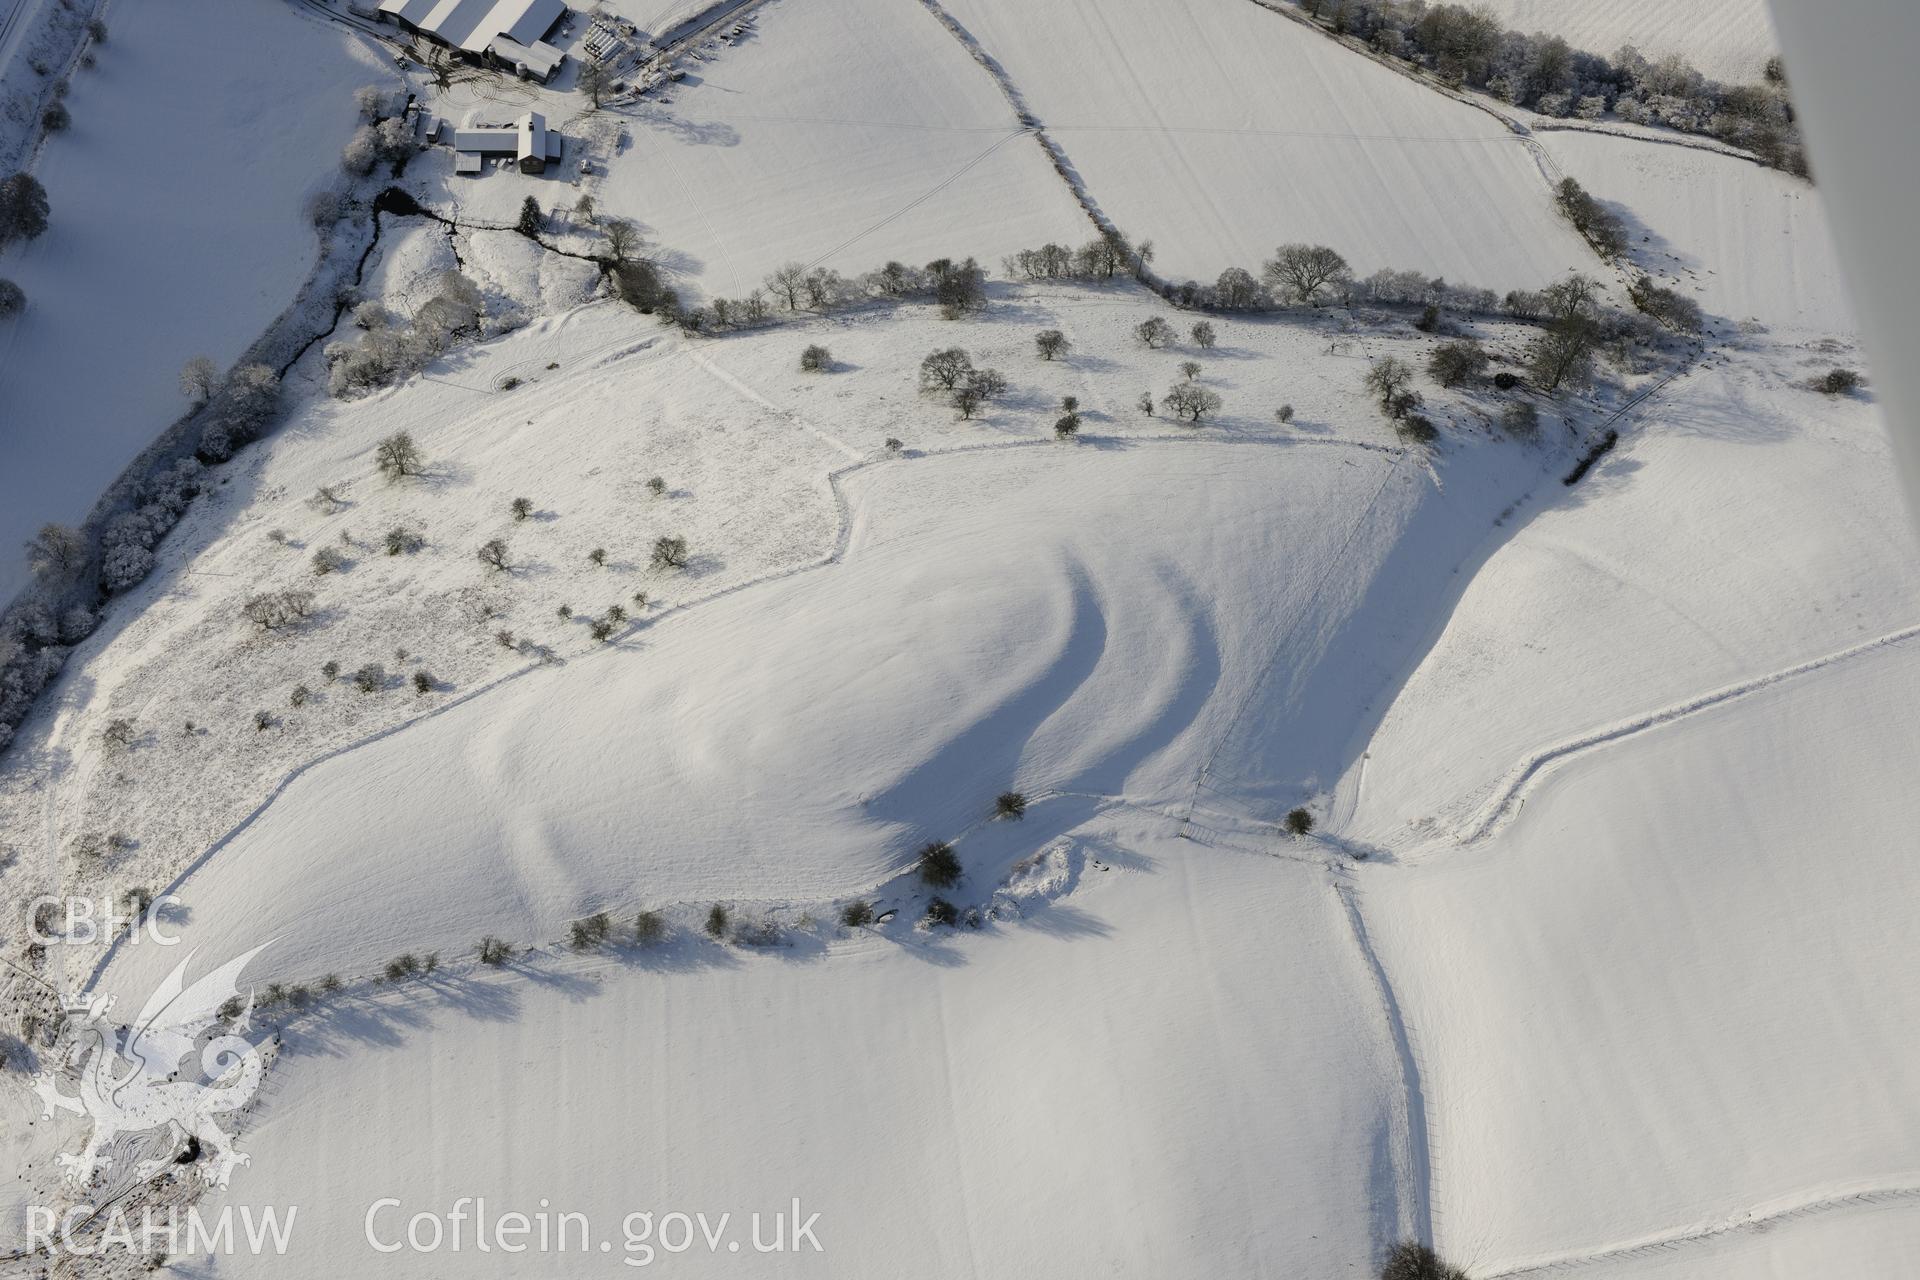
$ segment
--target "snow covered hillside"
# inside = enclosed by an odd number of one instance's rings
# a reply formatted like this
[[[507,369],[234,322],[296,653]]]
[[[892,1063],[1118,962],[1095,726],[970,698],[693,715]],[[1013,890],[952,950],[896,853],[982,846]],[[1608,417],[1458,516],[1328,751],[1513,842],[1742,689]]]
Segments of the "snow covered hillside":
[[[943,0],[945,7],[1008,74],[1108,216],[1135,238],[1154,240],[1162,275],[1210,282],[1228,265],[1256,269],[1281,242],[1332,244],[1364,274],[1382,267],[1409,268],[1496,290],[1533,287],[1569,269],[1588,269],[1592,255],[1550,207],[1543,178],[1519,137],[1491,115],[1442,97],[1248,0],[1077,0],[1039,6],[1005,0]]]
[[[36,169],[51,204],[51,226],[43,237],[0,253],[0,275],[17,281],[29,299],[20,316],[0,320],[0,445],[6,453],[0,484],[0,600],[13,595],[27,575],[17,549],[44,521],[78,522],[104,487],[186,407],[177,378],[184,362],[203,353],[225,368],[292,300],[315,256],[315,234],[302,208],[308,193],[334,183],[338,150],[354,127],[353,89],[384,75],[372,53],[280,5],[226,0],[182,0],[115,8],[110,38],[98,47],[95,66],[76,72],[67,101],[74,123],[45,147]]]
[[[302,1204],[301,1238],[289,1257],[222,1261],[223,1275],[294,1277],[443,1275],[449,1255],[374,1254],[363,1240],[364,1207],[383,1195],[405,1199],[375,1224],[383,1238],[462,1194],[533,1212],[540,1203],[589,1215],[590,1245],[545,1259],[571,1276],[629,1275],[636,1260],[694,1275],[890,1276],[911,1256],[928,1274],[1133,1275],[1201,1272],[1363,1276],[1374,1238],[1415,1229],[1391,1173],[1403,1140],[1397,1065],[1370,974],[1320,867],[1195,848],[1163,820],[1112,813],[1083,820],[1055,852],[1074,890],[971,935],[896,942],[855,934],[821,954],[739,952],[686,939],[655,952],[534,963],[528,972],[447,977],[446,985],[360,997],[289,1030],[281,1087],[248,1139],[255,1165],[223,1202]],[[711,1220],[728,1211],[738,1251],[666,1253],[672,1230],[628,1244],[622,1223],[631,1212],[704,1209]],[[750,1248],[749,1214],[785,1210],[795,1196],[817,1223],[822,1252],[757,1256]],[[521,1276],[527,1260],[462,1252],[463,1275]],[[423,1141],[423,1116],[447,1117]]]
[[[180,0],[219,37],[195,45],[158,10],[118,15],[97,67],[75,84],[74,126],[35,162],[53,195],[54,229],[0,261],[31,303],[0,327],[0,537],[71,516],[174,414],[173,372],[188,354],[227,362],[299,294],[331,329],[285,369],[271,428],[200,470],[189,463],[150,574],[19,612],[0,659],[0,903],[44,934],[37,895],[147,909],[181,945],[71,930],[30,943],[0,929],[0,1276],[610,1276],[661,1261],[698,1275],[1312,1276],[1375,1280],[1401,1241],[1430,1245],[1461,1269],[1443,1280],[1902,1280],[1920,1243],[1920,999],[1908,977],[1920,758],[1920,545],[1906,519],[1818,190],[1700,140],[1484,109],[1253,0],[611,0],[635,42],[594,104],[581,61],[589,15],[554,13],[568,62],[550,83],[454,63],[321,1]],[[192,1033],[244,1033],[265,1085],[222,1121],[181,1059],[104,1087],[118,1025],[182,964],[191,978],[263,947]],[[26,1237],[36,1207],[299,1207],[287,1254],[69,1257]],[[1519,27],[1552,26],[1599,52],[1671,44],[1717,75],[1771,45],[1750,2],[1499,10]],[[395,54],[415,100],[328,241],[319,269],[299,204],[334,179],[356,84],[390,77]],[[460,173],[424,122],[540,111],[565,140],[563,164]],[[414,1215],[576,1214],[577,1231],[529,1252],[393,1248]],[[1160,283],[1258,272],[1282,243],[1338,250],[1362,282],[1284,298],[1252,285],[1202,297]],[[767,1255],[753,1221],[793,1208],[820,1248]],[[1151,261],[1102,270],[1100,227],[1154,243]],[[1022,248],[1094,241],[1076,267],[1001,265]],[[740,299],[787,262],[850,277]],[[101,1169],[68,1176],[90,1135],[121,1131]],[[201,1122],[248,1157],[225,1185]],[[209,154],[148,139],[201,124]],[[91,1024],[59,996],[112,997]]]
[[[710,61],[688,60],[686,78],[634,106],[618,108],[587,125],[586,133],[609,157],[604,176],[586,185],[603,212],[633,217],[675,254],[674,267],[697,294],[742,296],[758,286],[769,271],[789,260],[857,272],[893,258],[916,263],[947,255],[973,254],[990,263],[1019,248],[1058,239],[1077,244],[1092,232],[1087,220],[992,81],[921,7],[892,0],[781,0],[757,12],[751,37],[735,47],[711,46]]]

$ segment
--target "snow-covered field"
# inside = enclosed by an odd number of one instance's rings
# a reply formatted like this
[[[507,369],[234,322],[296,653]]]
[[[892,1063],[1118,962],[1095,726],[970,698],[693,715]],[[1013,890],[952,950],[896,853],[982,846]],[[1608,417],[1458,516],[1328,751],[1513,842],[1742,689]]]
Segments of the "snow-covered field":
[[[1787,338],[1847,337],[1854,326],[1818,191],[1801,180],[1730,157],[1678,146],[1648,146],[1626,138],[1560,130],[1539,137],[1563,169],[1624,218],[1634,260],[1693,296],[1709,314],[1737,323],[1755,320]],[[1751,269],[1756,256],[1768,264],[1764,272]]]
[[[16,280],[28,295],[26,311],[0,323],[0,448],[0,599],[12,595],[27,573],[17,548],[45,521],[77,522],[109,482],[186,407],[176,376],[187,359],[205,353],[225,368],[292,299],[315,257],[315,235],[302,210],[306,194],[335,181],[337,153],[354,126],[353,90],[384,75],[369,51],[279,5],[220,0],[116,6],[109,40],[97,49],[98,66],[77,72],[68,100],[74,124],[45,147],[36,170],[48,193],[53,216],[45,236],[0,255],[0,275]]]
[[[1623,45],[1632,44],[1650,58],[1679,54],[1708,76],[1731,83],[1750,83],[1760,79],[1766,59],[1777,51],[1777,42],[1764,0],[1551,0],[1488,0],[1487,6],[1508,26],[1524,32],[1543,31],[1564,37],[1572,46],[1609,57]]]
[[[1399,315],[1217,316],[1218,346],[1137,285],[996,285],[981,316],[946,322],[925,302],[871,305],[717,339],[688,337],[595,294],[597,271],[518,236],[388,217],[362,289],[405,315],[456,265],[482,287],[497,335],[359,400],[328,400],[317,352],[292,372],[287,420],[223,469],[0,759],[0,892],[163,890],[198,970],[271,940],[250,981],[345,984],[308,1006],[257,1011],[282,1037],[272,1075],[238,1135],[252,1162],[203,1205],[299,1205],[290,1256],[177,1261],[179,1275],[614,1275],[642,1256],[694,1272],[781,1275],[1374,1275],[1393,1240],[1427,1238],[1477,1280],[1572,1273],[1618,1280],[1896,1280],[1920,1237],[1920,1009],[1907,978],[1920,713],[1920,571],[1871,392],[1827,398],[1807,381],[1860,360],[1815,190],[1738,160],[1638,140],[1555,132],[1534,141],[1249,1],[771,0],[648,104],[585,114],[569,90],[466,75],[436,105],[542,103],[607,174],[452,179],[442,154],[416,160],[408,187],[468,219],[509,219],[523,194],[639,219],[692,293],[742,294],[786,259],[856,268],[1088,237],[1089,221],[943,7],[1005,75],[1103,213],[1156,246],[1162,275],[1208,279],[1295,239],[1334,244],[1363,272],[1386,264],[1505,290],[1600,267],[1547,201],[1556,162],[1628,220],[1633,262],[1696,296],[1713,320],[1689,370],[1615,373],[1591,397],[1419,387],[1441,435],[1431,452],[1398,440],[1361,378],[1389,354],[1421,367],[1436,340]],[[287,75],[288,112],[220,122],[237,135],[302,128],[250,182],[285,206],[269,218],[199,196],[243,225],[239,249],[179,228],[199,207],[109,124],[140,113],[90,98],[175,37],[129,12],[45,163],[56,230],[0,267],[132,289],[112,369],[153,380],[225,332],[137,310],[200,295],[241,345],[291,296],[312,249],[295,207],[371,68],[336,42]],[[1749,4],[1567,13],[1511,0],[1503,13],[1600,50],[1672,40],[1715,75],[1771,39]],[[502,1212],[586,1214],[591,1242],[560,1255],[374,1253],[366,1215],[383,1238],[471,1196]],[[61,190],[106,192],[134,179],[169,190],[182,252],[137,279],[64,239]],[[40,1123],[26,1072],[0,1070],[10,1232],[85,1126]],[[188,948],[52,946],[44,972],[136,1006]],[[915,386],[921,356],[957,344],[1012,385],[971,422]],[[956,928],[932,926],[913,858],[927,840],[954,842]],[[761,1257],[748,1223],[799,1200],[825,1251]],[[279,587],[315,592],[315,617],[280,636],[242,622],[242,601]],[[1197,429],[1134,407],[1187,375],[1225,400]],[[732,1214],[715,1246],[667,1253],[664,1217]],[[425,474],[388,484],[373,451],[398,430],[421,446]],[[327,43],[326,27],[269,9],[245,16],[258,38]],[[1510,395],[1542,404],[1541,440],[1516,443],[1489,425]],[[84,322],[114,298],[44,281],[28,293]],[[231,103],[254,65],[227,53],[190,83]],[[1622,438],[1576,487],[1560,484],[1574,453],[1606,424]],[[614,6],[656,35],[701,5],[635,0]],[[1505,370],[1535,329],[1473,320]],[[87,494],[108,474],[5,441]],[[614,940],[570,946],[568,924],[603,909]],[[1154,313],[1175,323],[1175,345],[1148,350],[1132,327]],[[376,978],[400,952],[436,955],[426,976]],[[648,564],[657,537],[689,539],[684,569]],[[102,377],[61,404],[146,393]],[[1063,396],[1079,399],[1081,438],[1052,438]],[[483,934],[520,949],[503,968],[478,963]],[[720,940],[701,931],[715,901],[742,927]],[[666,940],[639,945],[640,911],[664,912]],[[808,342],[831,348],[831,372],[798,370]],[[1072,339],[1059,361],[1034,352],[1044,328]],[[585,227],[561,212],[550,234],[577,248]],[[1296,804],[1317,820],[1308,837],[1279,828]],[[502,537],[509,573],[475,554]]]
[[[751,39],[684,63],[687,78],[637,105],[604,114],[582,130],[608,158],[606,175],[587,185],[602,213],[634,218],[671,253],[667,261],[697,295],[742,296],[785,261],[819,264],[853,273],[896,259],[918,264],[943,256],[975,255],[990,264],[1014,249],[1058,239],[1078,245],[1093,228],[990,78],[924,9],[892,0],[779,0],[757,11]]]
[[[974,934],[895,941],[856,935],[819,954],[737,952],[685,938],[657,950],[540,964],[536,980],[484,972],[352,1001],[288,1031],[283,1086],[248,1139],[257,1175],[236,1180],[229,1204],[300,1204],[300,1244],[288,1258],[234,1259],[221,1274],[442,1276],[450,1259],[472,1276],[525,1275],[526,1258],[372,1253],[362,1222],[375,1199],[401,1197],[375,1224],[384,1243],[416,1211],[442,1212],[460,1195],[484,1196],[494,1212],[546,1205],[589,1215],[593,1248],[540,1259],[557,1274],[617,1275],[649,1256],[622,1238],[627,1214],[654,1213],[653,1262],[685,1274],[897,1276],[904,1264],[930,1275],[1365,1274],[1375,1238],[1408,1229],[1393,1183],[1399,1073],[1371,979],[1323,870],[1180,842],[1166,821],[1118,814],[1086,819],[1060,842],[1077,884],[1069,897]],[[750,1249],[750,1213],[784,1211],[798,1197],[823,1250],[760,1257]],[[664,1253],[670,1212],[733,1213],[730,1235],[741,1251]]]
[[[1107,215],[1136,238],[1154,240],[1161,274],[1210,282],[1228,265],[1256,270],[1280,243],[1302,241],[1331,244],[1361,271],[1410,266],[1457,281],[1498,289],[1533,288],[1569,269],[1591,270],[1593,256],[1551,209],[1545,181],[1521,141],[1493,116],[1447,99],[1247,0],[1075,0],[1036,6],[1012,0],[948,0],[945,7],[1008,72],[1049,134],[1061,145]]]

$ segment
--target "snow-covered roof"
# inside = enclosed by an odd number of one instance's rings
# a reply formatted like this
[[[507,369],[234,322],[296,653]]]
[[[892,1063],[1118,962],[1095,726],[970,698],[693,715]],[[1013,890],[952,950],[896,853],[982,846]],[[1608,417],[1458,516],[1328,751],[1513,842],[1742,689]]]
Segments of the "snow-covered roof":
[[[494,31],[524,46],[532,46],[553,26],[567,10],[563,0],[498,0],[488,23]]]
[[[506,34],[495,38],[490,47],[497,57],[543,79],[547,79],[566,57],[563,51],[543,41],[536,41],[529,45],[523,44]]]
[[[497,32],[488,21],[500,0],[440,0],[421,26],[444,43],[475,53],[482,52]]]
[[[439,0],[380,0],[379,11],[384,14],[395,16],[411,25],[419,27],[439,4]]]

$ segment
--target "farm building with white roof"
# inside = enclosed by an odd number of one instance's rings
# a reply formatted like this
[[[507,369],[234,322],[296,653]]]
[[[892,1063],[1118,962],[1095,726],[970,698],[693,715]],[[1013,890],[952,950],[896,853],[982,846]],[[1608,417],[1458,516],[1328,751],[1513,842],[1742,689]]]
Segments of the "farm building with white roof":
[[[379,11],[382,20],[391,20],[476,61],[497,60],[524,76],[545,82],[562,63],[566,55],[544,38],[568,13],[564,0],[380,0]]]

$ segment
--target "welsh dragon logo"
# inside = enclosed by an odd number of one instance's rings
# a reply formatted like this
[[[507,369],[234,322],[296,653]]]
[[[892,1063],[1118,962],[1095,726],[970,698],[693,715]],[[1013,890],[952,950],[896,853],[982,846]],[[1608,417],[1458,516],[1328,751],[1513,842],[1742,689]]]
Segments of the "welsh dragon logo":
[[[211,1185],[225,1187],[235,1167],[250,1162],[214,1118],[245,1106],[262,1082],[265,1066],[257,1046],[239,1033],[250,1029],[251,993],[230,1031],[209,1037],[207,1033],[224,1021],[220,1008],[238,997],[239,974],[264,944],[186,986],[185,972],[194,955],[190,952],[159,986],[132,1025],[113,1030],[106,1017],[114,999],[96,996],[69,1003],[65,1059],[33,1079],[47,1119],[58,1109],[90,1117],[94,1128],[83,1151],[58,1155],[69,1182],[84,1183],[114,1163],[109,1148],[118,1137],[169,1128],[185,1136],[203,1155],[196,1163],[200,1176]],[[138,1179],[147,1180],[171,1162],[162,1159],[142,1161],[133,1170]],[[183,1070],[183,1062],[197,1050],[198,1070]],[[62,1080],[73,1083],[78,1091],[70,1097],[61,1091]]]

